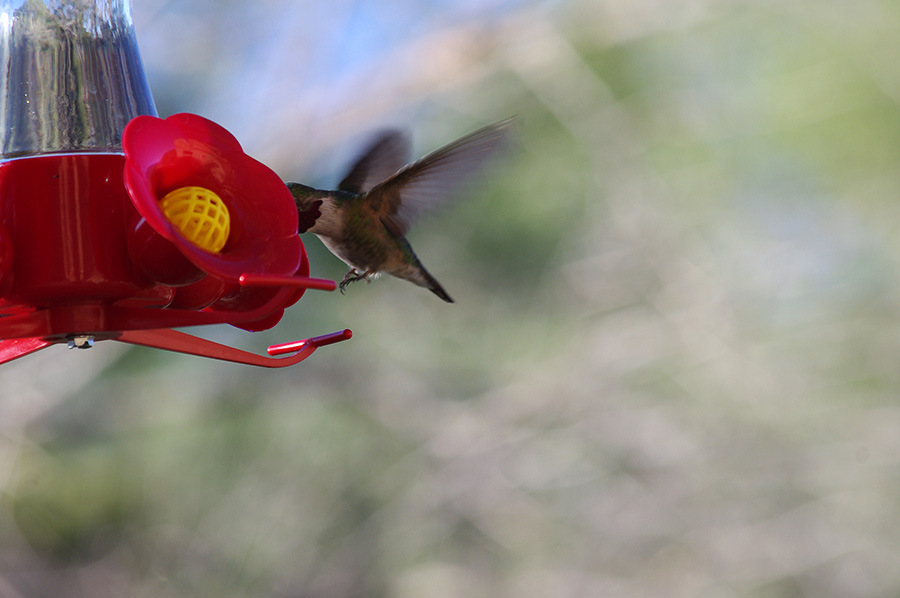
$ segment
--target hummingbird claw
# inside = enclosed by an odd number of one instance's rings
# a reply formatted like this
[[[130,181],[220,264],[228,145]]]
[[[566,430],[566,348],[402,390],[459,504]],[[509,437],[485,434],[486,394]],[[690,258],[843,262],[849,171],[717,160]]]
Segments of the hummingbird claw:
[[[357,270],[351,269],[345,276],[339,285],[339,289],[342,295],[345,293],[345,288],[351,283],[360,280],[366,276],[359,274]]]
[[[353,282],[364,280],[368,283],[370,282],[371,278],[375,273],[371,271],[361,273],[357,270],[351,269],[345,276],[339,285],[340,294],[344,294],[346,286]]]

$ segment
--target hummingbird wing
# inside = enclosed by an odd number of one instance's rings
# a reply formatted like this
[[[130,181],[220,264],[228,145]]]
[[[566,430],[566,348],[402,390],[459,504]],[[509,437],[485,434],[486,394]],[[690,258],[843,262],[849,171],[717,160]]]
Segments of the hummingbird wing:
[[[399,170],[407,163],[410,153],[410,142],[407,136],[398,131],[390,130],[381,133],[371,142],[369,146],[357,159],[350,171],[337,187],[340,190],[356,194],[364,193]]]
[[[471,133],[427,155],[421,159],[402,168],[385,181],[373,187],[365,197],[371,209],[378,213],[383,223],[394,235],[405,236],[412,224],[424,213],[435,211],[456,197],[480,172],[487,160],[502,144],[506,137],[513,118],[509,118]]]

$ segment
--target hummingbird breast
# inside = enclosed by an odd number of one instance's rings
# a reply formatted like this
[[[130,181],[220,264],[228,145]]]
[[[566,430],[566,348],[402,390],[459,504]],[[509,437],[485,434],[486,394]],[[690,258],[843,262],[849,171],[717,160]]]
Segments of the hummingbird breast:
[[[389,234],[380,220],[374,213],[364,208],[357,198],[336,198],[332,196],[325,199],[320,209],[321,215],[309,231],[317,235],[329,250],[352,268],[360,272],[379,271],[387,259],[390,245]]]

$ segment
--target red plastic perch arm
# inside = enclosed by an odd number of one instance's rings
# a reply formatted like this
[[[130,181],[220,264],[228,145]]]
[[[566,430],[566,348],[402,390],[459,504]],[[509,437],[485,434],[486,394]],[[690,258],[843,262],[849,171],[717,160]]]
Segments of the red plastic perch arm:
[[[49,341],[34,337],[27,338],[19,338],[0,341],[0,364],[5,363],[35,352],[55,343],[57,341]]]
[[[331,280],[301,276],[276,276],[260,274],[244,273],[239,278],[239,284],[242,286],[259,287],[282,287],[309,288],[319,290],[334,291],[336,288],[336,282]]]
[[[315,338],[299,342],[303,345],[291,357],[273,358],[255,354],[170,329],[152,329],[122,332],[115,340],[122,342],[238,363],[263,367],[276,368],[291,366],[307,358],[322,344],[331,343],[317,343]],[[349,338],[351,334],[349,330],[324,336],[342,335],[343,336],[330,342],[335,342]]]

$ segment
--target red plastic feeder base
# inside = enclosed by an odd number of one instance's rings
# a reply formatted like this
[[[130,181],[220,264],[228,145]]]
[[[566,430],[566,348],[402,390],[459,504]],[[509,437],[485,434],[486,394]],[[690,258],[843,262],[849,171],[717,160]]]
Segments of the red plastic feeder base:
[[[242,299],[222,308],[183,308],[175,300],[180,288],[151,281],[133,261],[129,249],[129,236],[141,221],[123,183],[124,156],[117,154],[74,154],[22,158],[0,163],[0,364],[58,343],[85,348],[100,340],[111,340],[261,367],[285,367],[303,361],[319,347],[351,338],[351,331],[345,330],[292,343],[270,347],[270,354],[287,355],[276,358],[254,354],[179,332],[170,328],[226,323],[251,330],[273,327],[285,308],[297,300],[307,288],[334,290],[335,282],[308,277],[309,265],[300,243],[301,261],[295,276],[246,273],[228,289]]]

